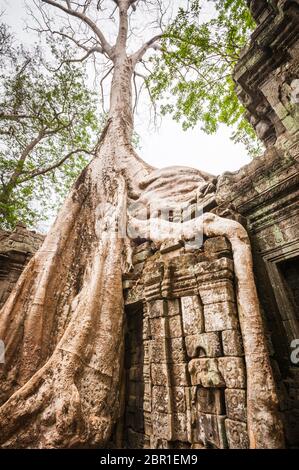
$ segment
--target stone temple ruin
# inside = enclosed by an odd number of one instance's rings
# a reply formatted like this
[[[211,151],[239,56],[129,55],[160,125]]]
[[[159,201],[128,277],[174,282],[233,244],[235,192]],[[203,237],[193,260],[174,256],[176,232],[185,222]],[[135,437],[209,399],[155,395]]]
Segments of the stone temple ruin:
[[[234,272],[230,243],[223,237],[206,238],[201,249],[188,251],[180,244],[164,245],[158,250],[148,241],[141,240],[134,253],[134,272],[125,276],[123,283],[126,312],[125,382],[123,393],[123,416],[116,426],[109,446],[132,448],[248,448],[246,401],[247,392],[246,363],[239,323]],[[287,447],[299,447],[299,354],[294,354],[294,340],[299,339],[299,47],[299,1],[279,0],[266,1],[248,0],[257,25],[249,45],[243,52],[234,74],[238,94],[247,111],[248,118],[267,148],[264,154],[236,173],[229,173],[213,178],[201,194],[202,209],[238,221],[247,228],[251,238],[255,275],[274,376],[276,381]],[[4,303],[25,265],[42,241],[43,237],[18,225],[13,233],[0,232],[0,306]]]

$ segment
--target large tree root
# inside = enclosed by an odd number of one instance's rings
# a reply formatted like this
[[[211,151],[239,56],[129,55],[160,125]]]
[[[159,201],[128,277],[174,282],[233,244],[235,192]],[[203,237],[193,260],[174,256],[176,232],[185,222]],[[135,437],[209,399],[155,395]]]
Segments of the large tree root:
[[[119,412],[119,387],[123,357],[123,313],[122,274],[126,260],[130,258],[127,241],[117,235],[117,223],[126,211],[126,184],[123,175],[111,172],[105,183],[110,186],[110,191],[105,188],[105,194],[109,194],[109,200],[103,198],[100,179],[100,194],[88,199],[75,189],[66,202],[44,244],[25,270],[1,313],[1,334],[6,346],[6,361],[3,368],[0,386],[4,403],[0,409],[0,444],[4,447],[44,447],[103,446],[109,438]],[[86,185],[94,190],[87,178]],[[104,202],[99,206],[99,199]]]
[[[258,297],[254,279],[250,242],[247,232],[239,223],[232,220],[222,218],[210,213],[206,213],[202,217],[183,223],[172,223],[159,219],[154,219],[147,221],[131,218],[130,225],[132,232],[137,233],[142,237],[149,238],[158,244],[169,238],[185,240],[191,240],[195,234],[200,232],[209,237],[220,236],[227,237],[232,247],[236,282],[236,290],[240,325],[244,346],[247,376],[247,421],[250,444],[250,448],[280,448],[284,446],[283,429],[279,414],[277,393],[266,342]]]
[[[106,171],[95,159],[66,202],[43,246],[25,270],[1,313],[1,336],[5,341],[7,352],[0,388],[4,404],[0,409],[0,444],[4,447],[47,447],[102,446],[106,444],[119,411],[120,380],[123,357],[123,316],[122,273],[130,264],[130,246],[125,234],[124,239],[114,232],[121,219],[126,225],[127,199],[126,185],[122,172]],[[239,316],[246,358],[247,374],[248,426],[251,448],[277,448],[283,445],[282,429],[278,412],[278,402],[264,334],[258,299],[253,276],[251,251],[247,233],[239,223],[205,213],[202,217],[179,224],[158,219],[144,220],[129,218],[129,235],[150,239],[158,244],[170,239],[190,240],[201,231],[208,236],[225,235],[231,242],[234,259]]]

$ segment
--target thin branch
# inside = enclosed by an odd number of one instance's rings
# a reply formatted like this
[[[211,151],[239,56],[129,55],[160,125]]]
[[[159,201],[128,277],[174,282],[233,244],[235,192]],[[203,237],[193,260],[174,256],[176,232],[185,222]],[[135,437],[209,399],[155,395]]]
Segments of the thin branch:
[[[84,149],[79,148],[70,152],[57,162],[47,167],[34,171],[33,171],[26,177],[21,179],[19,183],[23,183],[37,176],[43,175],[59,167],[67,160],[72,156],[77,153],[78,153],[82,152],[92,156],[92,152],[90,152]]]
[[[151,92],[147,79],[147,77],[138,72],[134,72],[134,76],[137,77],[139,77],[143,79],[143,82],[146,88],[152,105],[154,112],[154,123],[156,126],[157,116],[157,109],[156,104]]]
[[[148,41],[138,50],[131,56],[132,62],[132,63],[136,65],[143,57],[147,50],[160,40],[163,36],[163,34],[160,34],[153,37]]]
[[[102,106],[103,112],[105,112],[104,105],[104,100],[105,102],[104,95],[103,83],[105,80],[110,74],[114,68],[114,66],[112,66],[105,75],[104,75],[100,81],[101,94],[102,98]]]
[[[75,45],[84,50],[90,54],[94,52],[104,53],[102,52],[104,52],[102,47],[97,46],[93,46],[90,48],[83,44],[78,40],[68,34],[65,33],[61,31],[53,31],[49,28],[48,30],[43,30],[43,32],[49,32],[54,35],[58,35],[67,39],[73,42],[74,42]],[[91,38],[89,38],[89,39],[84,42],[86,42],[90,41]]]
[[[133,114],[134,114],[137,108],[138,100],[138,93],[136,81],[136,73],[134,70],[133,79],[134,88],[135,96],[135,100],[133,108]]]
[[[17,121],[20,119],[29,119],[29,118],[33,119],[34,117],[35,116],[24,114],[16,114],[14,113],[10,114],[0,113],[0,120],[6,120]]]
[[[76,63],[81,62],[81,63],[85,61],[89,56],[95,52],[99,52],[99,48],[95,47],[90,49],[80,58],[72,59],[68,59],[64,61],[63,61],[60,67],[64,64],[63,63]]]
[[[100,28],[87,16],[85,14],[71,8],[70,2],[67,2],[67,8],[53,0],[40,0],[44,3],[48,4],[57,8],[69,15],[77,18],[83,21],[87,25],[89,26],[99,39],[104,52],[111,58],[113,51],[111,45],[109,44]]]
[[[35,138],[26,146],[17,162],[17,166],[13,173],[12,174],[8,182],[7,186],[14,186],[19,177],[22,172],[22,170],[24,163],[28,156],[40,141],[45,138],[45,133],[41,131],[39,133],[36,138]]]

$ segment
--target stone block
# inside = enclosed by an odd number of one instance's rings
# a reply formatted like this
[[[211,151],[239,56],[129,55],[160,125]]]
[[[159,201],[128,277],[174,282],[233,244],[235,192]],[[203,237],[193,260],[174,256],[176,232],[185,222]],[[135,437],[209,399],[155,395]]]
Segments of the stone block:
[[[200,262],[194,266],[194,274],[196,274],[199,285],[199,290],[203,288],[207,288],[209,285],[209,288],[214,289],[216,284],[226,282],[233,279],[233,270],[234,272],[233,260],[226,257],[222,257],[218,259],[209,259],[209,261],[204,261]],[[201,293],[199,292],[199,293],[201,297]]]
[[[240,332],[237,330],[224,330],[226,331],[222,331],[222,340],[223,352],[225,356],[240,356],[244,355],[242,338]]]
[[[181,363],[185,362],[187,358],[186,357],[185,347],[184,343],[183,338],[170,338],[168,340],[170,356],[169,357],[169,361],[175,364],[177,363]]]
[[[172,441],[178,441],[187,442],[188,440],[188,415],[185,413],[175,413],[173,414],[172,427]]]
[[[182,338],[175,338],[157,337],[150,342],[150,359],[151,363],[181,363],[186,361],[185,345]]]
[[[234,286],[230,280],[218,281],[213,283],[205,284],[199,286],[199,292],[201,300],[203,305],[207,305],[216,303],[221,302],[235,302],[235,297]]]
[[[196,387],[195,396],[195,405],[197,409],[200,413],[217,414],[219,415],[224,414],[225,410],[224,401],[223,391],[220,389]]]
[[[197,449],[195,450],[200,449],[206,449],[203,443],[194,443],[191,445],[191,449]]]
[[[187,354],[190,358],[203,357],[216,357],[222,355],[222,351],[220,338],[219,333],[215,332],[205,333],[195,335],[185,336],[185,342]]]
[[[150,449],[170,449],[170,445],[167,439],[160,438],[160,437],[153,434],[151,434],[150,439]]]
[[[227,443],[225,429],[225,416],[221,416],[210,414],[199,413],[196,419],[192,424],[193,431],[192,433],[194,442],[200,442],[204,443],[205,447],[210,447],[222,449],[227,447]]]
[[[177,338],[182,337],[183,333],[182,328],[182,324],[181,315],[176,315],[174,316],[169,316],[167,319],[167,323],[166,327],[167,335],[170,338]]]
[[[138,263],[143,262],[153,254],[152,250],[149,248],[147,248],[133,255],[132,261],[134,265]]]
[[[169,352],[168,339],[164,337],[156,337],[156,338],[150,341],[149,352],[150,362],[153,363],[165,363],[170,362],[169,357]]]
[[[134,254],[136,254],[144,251],[152,249],[151,248],[151,242],[147,241],[144,242],[138,245],[134,248]]]
[[[190,407],[190,391],[189,387],[177,386],[175,387],[171,387],[171,391],[170,391],[172,410],[173,413],[187,413],[187,412]]]
[[[167,303],[167,316],[172,316],[179,315],[181,314],[180,301],[179,299],[174,299],[172,300],[168,300]]]
[[[213,387],[224,387],[225,383],[224,379],[218,367],[217,359],[194,359],[189,362],[188,367],[189,372],[191,377],[191,381],[192,385],[201,385],[208,388]]]
[[[151,380],[153,385],[169,386],[168,385],[168,364],[164,363],[163,364],[159,363],[151,363]]]
[[[148,412],[144,411],[144,433],[149,436],[152,434],[152,416],[151,412]]]
[[[198,296],[189,296],[185,297],[180,298],[181,302],[182,315],[183,327],[184,335],[191,335],[201,333],[204,331],[203,308]]]
[[[150,321],[148,317],[145,317],[143,320],[143,324],[142,328],[143,332],[143,337],[142,335],[143,340],[149,340],[151,337]]]
[[[231,302],[221,302],[212,304],[205,305],[204,309],[205,329],[207,332],[214,331],[221,331],[231,329],[236,329],[238,326],[238,322],[236,309],[236,305]]]
[[[246,386],[246,380],[245,367],[243,358],[235,357],[224,357],[218,359],[218,363],[219,369],[225,381],[226,387],[236,389],[234,388],[244,389]]]
[[[143,382],[145,383],[149,383],[151,379],[150,369],[150,365],[148,364],[144,364],[143,367],[142,372]]]
[[[226,413],[228,417],[233,420],[237,420],[247,422],[246,403],[246,391],[241,389],[231,389],[227,388],[225,391],[225,395]]]
[[[171,400],[171,391],[170,387],[164,386],[153,386],[152,389],[152,410],[157,412],[160,413],[171,413],[172,409],[171,404],[170,398]]]
[[[166,316],[166,302],[163,300],[153,300],[155,301],[151,301],[147,302],[147,308],[148,314],[150,318],[161,317]]]
[[[140,405],[142,406],[144,411],[151,412],[152,410],[152,393],[151,391],[152,387],[150,383],[145,383],[144,385],[143,396]]]
[[[122,288],[125,289],[130,289],[132,288],[134,284],[134,280],[130,280],[128,279],[129,280],[124,280],[122,283]]]
[[[222,236],[221,236],[209,238],[205,241],[204,246],[204,251],[206,252],[213,253],[230,252],[231,250],[231,245],[228,239]]]
[[[177,364],[179,363],[173,364],[161,364],[151,363],[151,379],[153,385],[161,385],[168,386],[166,385],[177,386],[188,386],[188,381],[187,364],[185,363]],[[170,366],[170,370],[168,374],[168,372]]]
[[[150,362],[150,341],[152,340],[145,340],[144,342],[143,340],[142,351],[142,359],[143,365],[148,365]]]
[[[152,337],[163,337],[172,338],[181,337],[182,335],[181,318],[179,314],[174,316],[166,317],[158,317],[150,319],[150,329]]]
[[[126,290],[124,298],[125,302],[125,305],[130,305],[135,304],[140,301],[140,299],[144,298],[144,293],[143,288],[144,288],[143,284],[138,284],[136,280],[131,289]]]
[[[282,121],[282,123],[285,127],[291,134],[298,130],[298,126],[296,124],[294,117],[290,115],[287,115]]]
[[[152,415],[152,428],[154,436],[156,436],[162,439],[164,439],[171,440],[172,436],[172,418],[171,414],[167,414],[158,412],[153,412]]]
[[[166,318],[164,317],[155,317],[157,318],[152,318],[148,321],[150,321],[150,330],[152,338],[154,339],[158,337],[166,337],[166,330],[165,326]]]
[[[228,447],[231,449],[245,449],[249,448],[249,442],[247,430],[247,425],[239,421],[229,420],[231,419],[226,419],[225,421],[226,437],[227,435]]]
[[[174,241],[166,242],[162,244],[160,250],[161,254],[164,254],[181,249],[183,245],[181,241],[177,240],[179,241]]]
[[[188,367],[187,363],[175,363],[177,364],[173,364],[171,368],[170,383],[171,386],[187,386],[189,385],[188,372]]]

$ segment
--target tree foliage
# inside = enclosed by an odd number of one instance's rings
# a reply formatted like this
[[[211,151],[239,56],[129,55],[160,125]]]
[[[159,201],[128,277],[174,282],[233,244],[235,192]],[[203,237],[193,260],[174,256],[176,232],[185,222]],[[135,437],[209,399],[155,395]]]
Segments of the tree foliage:
[[[90,159],[100,127],[94,96],[87,87],[84,66],[66,60],[71,54],[63,39],[55,38],[50,45],[50,52],[45,53],[43,48],[37,46],[31,50],[26,50],[19,45],[15,46],[6,26],[2,24],[0,29],[2,38],[0,76],[0,211],[2,227],[13,227],[17,220],[21,220],[31,226],[35,225],[39,221],[46,220],[52,212],[60,203],[75,178]]]
[[[248,43],[249,37],[254,27],[254,22],[251,16],[245,0],[191,0],[185,8],[180,8],[176,16],[164,33],[161,50],[163,54],[151,56],[152,68],[152,74],[147,78],[153,99],[159,102],[162,114],[171,114],[175,120],[181,122],[184,129],[192,128],[199,122],[206,133],[214,134],[221,123],[234,127],[234,133],[232,137],[235,142],[243,142],[251,154],[260,150],[253,128],[244,117],[244,108],[238,100],[235,90],[235,84],[232,77],[233,70],[240,56],[240,52]],[[208,8],[213,17],[204,21],[204,8]]]

